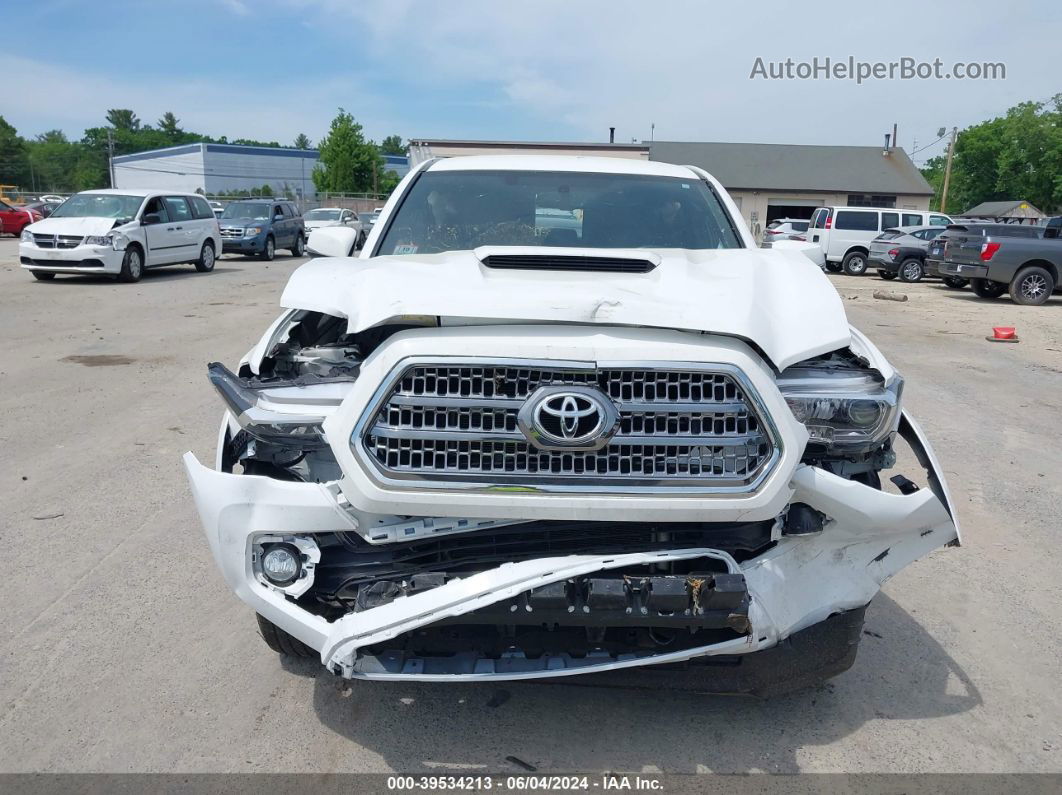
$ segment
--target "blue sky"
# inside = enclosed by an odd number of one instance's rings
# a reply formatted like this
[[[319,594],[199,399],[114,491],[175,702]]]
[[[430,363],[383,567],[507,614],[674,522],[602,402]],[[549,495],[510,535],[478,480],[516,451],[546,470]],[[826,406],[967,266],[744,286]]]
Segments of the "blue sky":
[[[4,5],[5,41],[0,61],[15,79],[0,81],[0,113],[26,136],[57,127],[78,138],[85,127],[101,124],[108,107],[131,107],[148,123],[169,109],[192,131],[289,143],[299,131],[318,141],[339,105],[351,111],[377,141],[384,136],[569,140],[603,140],[614,124],[619,141],[648,138],[654,122],[658,139],[877,145],[896,122],[907,150],[933,142],[938,127],[974,123],[1025,99],[1044,99],[1062,90],[1056,59],[1062,4],[1031,1],[1001,13],[997,3],[932,4],[924,2],[848,3],[816,16],[811,3],[642,2],[457,0],[445,3],[410,0],[184,0],[178,5],[117,0],[38,0]],[[849,57],[884,62],[906,55],[922,60],[1005,62],[1008,79],[992,81],[771,81],[749,79],[754,62]],[[941,143],[916,158],[940,151]]]

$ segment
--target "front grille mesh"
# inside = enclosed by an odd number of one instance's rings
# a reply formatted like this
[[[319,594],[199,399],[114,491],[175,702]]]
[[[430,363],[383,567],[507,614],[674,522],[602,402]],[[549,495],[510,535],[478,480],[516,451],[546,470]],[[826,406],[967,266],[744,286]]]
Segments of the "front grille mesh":
[[[461,482],[508,485],[635,486],[667,485],[740,490],[750,488],[774,453],[773,442],[740,383],[728,372],[688,371],[666,368],[626,368],[585,370],[521,366],[510,364],[468,366],[448,365],[411,365],[400,376],[382,402],[369,409],[374,414],[365,425],[359,442],[370,460],[387,477],[415,480],[417,486]],[[518,427],[517,414],[536,388],[549,385],[596,387],[613,401],[619,413],[619,430],[606,446],[596,451],[542,450],[532,445]]]

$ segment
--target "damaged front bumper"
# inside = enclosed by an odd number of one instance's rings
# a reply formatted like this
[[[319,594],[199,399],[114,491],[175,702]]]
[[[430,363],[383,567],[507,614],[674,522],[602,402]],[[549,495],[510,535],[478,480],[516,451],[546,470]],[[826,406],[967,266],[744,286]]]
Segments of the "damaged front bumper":
[[[911,562],[936,548],[959,543],[959,530],[941,469],[917,424],[905,412],[898,428],[925,470],[928,487],[893,495],[808,465],[799,465],[788,483],[789,505],[805,504],[826,518],[821,530],[805,535],[785,535],[779,522],[767,551],[740,562],[728,552],[706,546],[617,554],[573,554],[510,562],[331,619],[307,610],[290,595],[262,580],[256,568],[254,551],[263,538],[299,538],[357,531],[357,520],[343,507],[334,484],[288,482],[265,477],[228,474],[202,466],[190,452],[184,457],[195,500],[217,563],[236,594],[261,615],[321,654],[322,663],[333,673],[349,678],[447,681],[552,677],[711,658],[730,660],[771,649],[831,626],[841,626],[837,653],[821,658],[827,676],[850,665],[852,616],[858,617],[885,580]],[[662,570],[678,562],[711,571],[712,588],[741,592],[713,603],[722,613],[720,634],[701,644],[660,644],[659,649],[618,653],[604,648],[578,654],[556,653],[529,654],[517,648],[501,654],[485,654],[472,648],[445,655],[422,655],[400,648],[399,638],[472,617],[545,607],[557,611],[617,610],[628,615],[618,623],[637,623],[637,611],[655,610],[665,625],[678,612],[631,599],[632,585],[625,586],[625,603],[591,602],[588,596],[571,597],[571,588],[593,591],[593,583],[633,570]],[[709,626],[713,604],[694,595],[689,610]],[[558,583],[567,583],[567,596],[549,605],[545,600]]]

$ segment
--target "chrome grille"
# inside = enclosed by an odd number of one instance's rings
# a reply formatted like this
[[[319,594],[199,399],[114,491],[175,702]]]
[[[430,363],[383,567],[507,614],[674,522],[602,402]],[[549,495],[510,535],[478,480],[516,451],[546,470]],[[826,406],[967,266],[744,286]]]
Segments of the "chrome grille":
[[[414,485],[444,487],[446,483],[542,485],[624,487],[676,486],[697,490],[750,491],[767,471],[777,452],[771,431],[764,423],[740,373],[723,365],[689,366],[577,368],[534,366],[508,362],[495,364],[418,364],[407,367],[382,389],[380,398],[370,406],[352,441],[382,475]],[[560,385],[595,387],[614,402],[620,417],[617,433],[602,449],[593,451],[543,450],[532,444],[517,425],[518,412],[536,388]]]
[[[220,236],[227,238],[242,238],[244,235],[244,228],[224,227],[220,227]]]
[[[53,235],[38,234],[34,233],[34,242],[37,247],[51,249],[55,248],[62,249],[70,249],[75,248],[83,243],[83,237],[79,236]]]

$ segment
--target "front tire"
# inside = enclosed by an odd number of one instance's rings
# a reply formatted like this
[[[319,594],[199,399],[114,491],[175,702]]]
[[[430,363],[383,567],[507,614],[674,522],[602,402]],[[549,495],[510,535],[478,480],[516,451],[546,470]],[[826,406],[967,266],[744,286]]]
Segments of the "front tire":
[[[43,281],[49,281],[55,279],[56,274],[52,272],[34,271],[30,271],[35,279]]]
[[[830,261],[826,261],[826,269],[830,272],[836,273],[841,272],[842,268],[842,264]]]
[[[1007,290],[1007,285],[999,282],[995,282],[987,279],[971,279],[971,288],[976,295],[982,298],[989,299],[1000,298]]]
[[[256,614],[261,637],[269,648],[281,655],[297,658],[308,658],[316,656],[316,651],[260,615]]]
[[[1055,286],[1055,279],[1049,271],[1039,266],[1031,266],[1021,270],[1012,281],[1009,287],[1010,296],[1014,302],[1023,305],[1043,305],[1053,293]]]
[[[302,235],[298,234],[294,245],[290,250],[293,257],[303,257],[305,252],[305,241]]]
[[[949,276],[947,277],[943,277],[942,282],[948,287],[954,289],[962,289],[969,284],[969,280],[962,278]]]
[[[859,250],[847,253],[842,262],[842,269],[848,276],[863,276],[867,270],[867,255]]]
[[[140,249],[136,247],[130,247],[126,249],[118,279],[123,282],[130,283],[138,282],[142,277],[144,268],[143,255]]]
[[[899,279],[906,283],[916,283],[922,280],[925,274],[925,270],[922,261],[913,257],[902,261],[898,269]]]
[[[897,278],[897,274],[879,269],[878,274],[883,280],[889,281],[893,280]]]
[[[213,244],[207,240],[203,245],[199,259],[195,263],[195,268],[197,272],[209,272],[213,270],[216,262],[216,257]]]
[[[266,261],[272,261],[275,257],[276,246],[274,238],[270,235],[266,240],[261,258]]]

